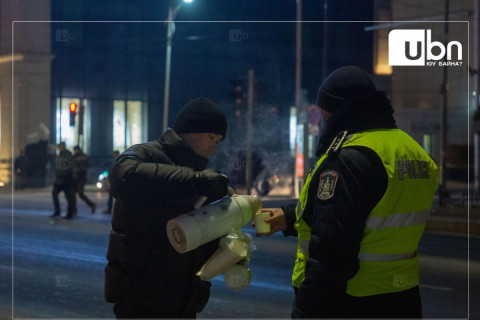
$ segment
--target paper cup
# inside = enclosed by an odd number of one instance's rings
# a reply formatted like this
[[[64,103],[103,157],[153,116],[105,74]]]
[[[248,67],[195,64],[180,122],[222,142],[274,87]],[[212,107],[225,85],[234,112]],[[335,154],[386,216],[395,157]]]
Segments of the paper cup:
[[[247,256],[247,250],[244,243],[240,240],[236,239],[223,248],[220,248],[211,256],[198,273],[199,276],[204,280],[208,280],[222,273],[231,266],[235,264]]]
[[[260,234],[270,232],[270,224],[266,223],[264,220],[268,217],[270,216],[270,212],[260,212],[255,215],[254,220],[255,224],[256,232]]]

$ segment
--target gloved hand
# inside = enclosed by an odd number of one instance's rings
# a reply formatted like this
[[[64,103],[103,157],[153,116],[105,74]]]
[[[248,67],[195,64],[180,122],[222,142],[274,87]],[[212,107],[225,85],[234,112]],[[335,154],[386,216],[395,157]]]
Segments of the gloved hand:
[[[211,201],[215,201],[227,195],[228,191],[228,186],[229,180],[227,176],[216,170],[212,169],[208,169],[196,172],[194,178],[193,182],[195,187],[201,194],[205,196]]]
[[[196,313],[198,313],[202,311],[206,305],[209,299],[211,283],[207,281],[201,280],[199,276],[194,276],[192,287],[192,294],[191,299],[183,313],[183,317],[194,317]]]

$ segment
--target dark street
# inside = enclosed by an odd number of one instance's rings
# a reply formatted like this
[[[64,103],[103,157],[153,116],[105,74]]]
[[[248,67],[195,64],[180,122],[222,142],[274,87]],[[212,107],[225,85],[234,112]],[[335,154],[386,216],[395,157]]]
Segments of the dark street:
[[[103,270],[106,263],[105,257],[111,218],[103,213],[90,214],[88,208],[83,202],[79,204],[79,215],[71,221],[48,218],[51,211],[50,193],[46,191],[22,191],[15,194],[14,201],[15,208],[13,218],[11,210],[11,194],[2,194],[0,199],[0,219],[1,223],[0,248],[3,257],[1,265],[2,273],[0,300],[0,318],[7,319],[12,316],[12,305],[14,318],[113,318],[112,305],[105,303],[103,297]],[[289,318],[293,294],[290,284],[290,279],[296,245],[296,238],[286,238],[279,234],[269,238],[255,238],[254,229],[248,226],[242,230],[253,236],[257,249],[252,254],[250,266],[252,273],[252,281],[249,287],[238,292],[225,287],[222,276],[214,277],[210,301],[199,317],[204,318]],[[467,237],[427,234],[423,237],[420,247],[421,277],[421,288],[425,318],[467,318],[469,311],[471,320],[480,314],[479,304],[468,303],[468,293],[470,289],[470,302],[480,300],[480,240],[472,237],[469,242]],[[99,204],[100,211],[106,200],[106,193],[92,193],[91,197]],[[266,200],[264,206],[269,207],[278,205],[278,201]],[[470,263],[468,263],[468,243],[470,247]],[[13,291],[11,285],[13,279]]]
[[[261,1],[181,0],[37,0],[0,0],[0,320],[27,319],[115,319],[110,301],[117,301],[116,313],[120,318],[166,316],[173,317],[290,319],[295,296],[291,279],[299,288],[293,316],[318,317],[349,314],[364,318],[395,317],[435,319],[480,319],[480,25],[480,1],[332,0]],[[201,313],[208,296],[207,285],[196,280],[220,273],[221,266],[230,287],[245,285],[248,272],[241,264],[249,260],[250,286],[238,291],[227,286],[223,274],[211,279],[210,299]],[[299,237],[286,237],[281,233],[257,238],[255,228],[245,222],[253,217],[258,227],[282,229]],[[260,202],[246,195],[259,195],[264,209],[301,201],[285,210],[260,210]],[[251,237],[254,249],[248,253],[248,239],[231,229],[240,228]],[[214,255],[214,242],[230,231]],[[230,187],[241,197],[223,199]],[[202,198],[215,205],[200,209]],[[340,299],[340,292],[362,298]],[[114,200],[114,231],[111,225]]]

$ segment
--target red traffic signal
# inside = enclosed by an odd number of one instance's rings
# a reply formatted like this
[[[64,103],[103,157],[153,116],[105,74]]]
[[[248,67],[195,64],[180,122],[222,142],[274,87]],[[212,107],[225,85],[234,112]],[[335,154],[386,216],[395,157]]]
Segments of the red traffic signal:
[[[70,103],[69,109],[70,113],[70,126],[75,126],[75,120],[77,108],[77,104],[75,103]]]

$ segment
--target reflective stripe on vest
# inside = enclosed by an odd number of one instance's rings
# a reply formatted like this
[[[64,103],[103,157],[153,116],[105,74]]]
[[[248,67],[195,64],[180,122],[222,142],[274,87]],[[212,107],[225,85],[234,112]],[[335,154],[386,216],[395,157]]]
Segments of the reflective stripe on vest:
[[[309,246],[310,240],[300,239],[299,249],[302,254],[307,255],[308,255],[309,251]]]
[[[296,214],[297,218],[301,217],[303,215],[303,211],[301,202],[299,200],[297,203],[296,210]]]
[[[415,251],[406,253],[398,254],[376,254],[361,252],[359,253],[358,257],[360,261],[392,261],[405,259],[409,259],[415,257],[417,253],[418,252]]]

